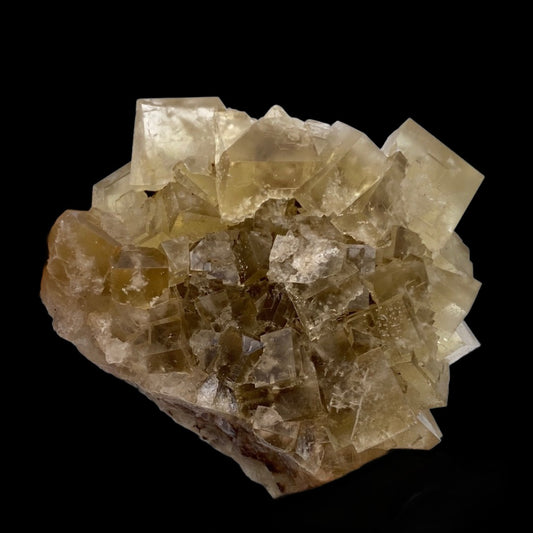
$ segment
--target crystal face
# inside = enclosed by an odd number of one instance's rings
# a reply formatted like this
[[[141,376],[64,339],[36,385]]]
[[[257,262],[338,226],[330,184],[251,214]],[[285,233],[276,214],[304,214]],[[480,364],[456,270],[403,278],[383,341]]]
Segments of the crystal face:
[[[138,100],[131,162],[94,185],[92,207],[88,212],[68,210],[56,221],[49,235],[49,259],[43,274],[41,294],[58,334],[74,343],[87,358],[109,373],[133,383],[171,417],[238,462],[247,476],[263,485],[273,497],[315,487],[342,476],[394,448],[430,449],[442,436],[430,410],[447,404],[449,365],[480,345],[464,321],[481,285],[474,278],[468,249],[453,230],[482,181],[482,175],[410,118],[379,148],[358,130],[340,122],[332,124],[294,119],[276,105],[257,121],[241,111],[226,108],[218,98]]]

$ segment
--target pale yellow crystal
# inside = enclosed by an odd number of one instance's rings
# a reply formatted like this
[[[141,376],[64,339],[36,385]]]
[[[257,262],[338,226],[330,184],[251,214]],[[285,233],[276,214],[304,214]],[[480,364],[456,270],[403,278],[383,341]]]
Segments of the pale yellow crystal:
[[[439,250],[445,245],[482,181],[484,176],[410,118],[401,127],[389,136],[383,147],[383,152],[389,156],[400,151],[407,161],[406,175],[401,187],[406,218],[405,222],[407,227],[419,234],[425,245],[432,250]]]
[[[178,422],[236,460],[248,476],[265,486],[272,496],[304,490],[333,480],[396,448],[430,449],[440,441],[441,433],[429,409],[447,405],[450,364],[480,345],[464,321],[479,290],[468,249],[453,230],[483,176],[410,119],[379,150],[364,134],[340,122],[332,124],[294,119],[276,105],[258,120],[226,107],[216,98],[145,99],[138,102],[131,162],[94,185],[91,211],[66,211],[57,221],[49,236],[50,257],[43,275],[41,296],[54,320],[54,328],[103,369],[134,384]]]
[[[321,153],[322,168],[294,194],[295,198],[310,212],[320,215],[340,214],[381,179],[386,168],[386,157],[364,134],[340,122],[332,125],[326,140],[327,143]]]
[[[130,172],[131,164],[129,161],[127,164],[100,181],[93,186],[92,201],[92,207],[107,212],[116,213],[117,209],[116,204],[120,197],[129,193],[132,189],[130,181]]]
[[[288,199],[294,197],[294,192],[314,174],[319,161],[312,135],[302,122],[289,116],[277,106],[256,122],[223,153],[221,157],[217,185],[221,217],[228,222],[237,223],[254,214],[262,203],[271,198],[278,199]]]
[[[162,241],[160,247],[167,257],[169,269],[169,285],[173,286],[185,281],[188,277],[189,271],[189,238],[186,236],[178,236],[176,238]]]
[[[183,162],[191,172],[207,172],[214,163],[216,146],[215,137],[215,111],[226,109],[218,97],[202,98],[148,99],[138,100],[132,153],[131,178],[132,185],[155,191],[160,190],[163,186],[172,181],[172,170],[176,163]]]
[[[168,287],[168,263],[166,258],[159,250],[152,248],[140,248],[123,249],[114,263],[109,273],[109,280],[111,297],[118,302],[135,306],[151,305],[153,300],[158,298]]]

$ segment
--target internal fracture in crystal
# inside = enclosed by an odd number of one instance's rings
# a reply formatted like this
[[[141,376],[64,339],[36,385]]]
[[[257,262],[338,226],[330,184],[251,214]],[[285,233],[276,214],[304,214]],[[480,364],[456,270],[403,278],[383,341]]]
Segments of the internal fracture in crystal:
[[[165,412],[239,463],[245,473],[276,497],[327,483],[396,448],[430,449],[442,436],[430,410],[447,404],[449,365],[480,345],[464,321],[479,290],[467,249],[454,229],[481,182],[482,175],[410,118],[379,149],[366,135],[340,121],[332,124],[294,119],[276,105],[257,121],[241,111],[226,108],[217,97],[138,100],[131,162],[94,185],[92,208],[87,212],[69,210],[60,216],[49,234],[49,259],[43,274],[41,295],[59,335],[74,343],[85,356],[109,373],[133,383]]]

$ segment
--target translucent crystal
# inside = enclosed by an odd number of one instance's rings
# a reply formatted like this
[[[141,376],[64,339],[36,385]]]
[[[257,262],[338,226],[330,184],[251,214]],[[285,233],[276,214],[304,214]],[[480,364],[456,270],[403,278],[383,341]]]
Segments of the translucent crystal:
[[[321,169],[312,176],[300,189],[295,195],[298,201],[311,212],[328,215],[341,213],[358,199],[376,183],[380,180],[386,168],[386,157],[364,134],[340,122],[336,122],[331,127],[326,138],[327,143],[321,154]]]
[[[293,118],[277,105],[259,120],[224,106],[218,98],[209,98],[147,99],[138,101],[131,162],[94,185],[92,208],[87,212],[67,210],[56,222],[49,235],[50,256],[43,274],[41,295],[58,334],[74,343],[94,364],[135,385],[177,421],[238,462],[249,477],[265,486],[273,497],[315,487],[347,473],[395,448],[429,449],[438,443],[442,435],[429,409],[447,405],[450,364],[480,345],[464,321],[479,291],[468,249],[454,230],[483,176],[413,121],[408,119],[380,149],[360,131],[340,122],[330,124]]]
[[[216,147],[215,134],[215,111],[226,109],[218,97],[200,98],[152,99],[138,100],[133,145],[131,172],[131,183],[149,190],[158,190],[168,183],[172,181],[172,170],[178,162],[183,162],[191,172],[209,172],[210,166],[214,164]]]
[[[297,189],[311,177],[316,170],[319,160],[311,134],[302,122],[287,115],[279,106],[275,106],[262,118],[256,122],[222,154],[217,177],[217,187],[221,217],[225,220],[235,223],[253,215],[262,203],[269,199],[286,199],[293,198]]]
[[[389,156],[399,151],[407,160],[406,176],[401,185],[407,227],[419,234],[423,242],[432,250],[438,250],[445,245],[484,177],[460,157],[411,119],[408,119],[401,127],[389,136],[383,147],[383,152]]]

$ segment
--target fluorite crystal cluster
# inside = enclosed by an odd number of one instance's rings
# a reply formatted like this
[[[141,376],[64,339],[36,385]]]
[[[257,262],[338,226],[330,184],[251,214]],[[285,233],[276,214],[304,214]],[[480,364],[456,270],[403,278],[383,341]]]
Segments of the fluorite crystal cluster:
[[[314,487],[344,475],[393,448],[430,449],[442,436],[429,409],[446,405],[450,364],[479,345],[463,320],[478,293],[468,249],[453,230],[482,180],[482,175],[416,123],[408,119],[379,149],[367,136],[346,124],[296,120],[276,105],[257,121],[241,111],[226,108],[218,98],[138,100],[131,163],[94,185],[92,208],[87,212],[69,210],[59,217],[49,236],[50,256],[44,272],[41,295],[59,335],[74,343],[82,353],[101,368],[137,386],[167,414],[237,461],[248,476],[263,485],[273,497]]]

